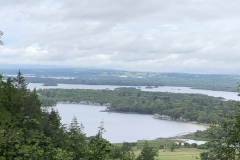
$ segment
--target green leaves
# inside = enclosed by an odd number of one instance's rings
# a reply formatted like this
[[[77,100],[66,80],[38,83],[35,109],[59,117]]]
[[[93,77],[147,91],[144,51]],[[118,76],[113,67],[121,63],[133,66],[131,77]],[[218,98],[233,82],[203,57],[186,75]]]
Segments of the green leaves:
[[[154,157],[158,155],[157,150],[154,148],[149,146],[147,142],[148,141],[146,141],[144,146],[140,154],[137,158],[137,160],[154,160]]]
[[[49,112],[41,110],[41,105],[36,90],[30,91],[26,90],[26,83],[19,71],[17,78],[13,80],[9,79],[6,83],[1,80],[2,76],[0,76],[0,111],[4,111],[0,113],[0,160],[5,159],[28,159],[33,160],[37,159],[41,160],[50,159],[60,159],[64,160],[77,159],[88,160],[92,159],[105,160],[109,160],[110,158],[128,160],[135,159],[133,152],[131,150],[131,146],[125,142],[119,152],[115,150],[111,143],[102,137],[104,131],[103,122],[100,124],[99,131],[96,136],[88,137],[83,133],[83,126],[79,124],[75,116],[71,124],[68,129],[60,123],[61,118],[57,112],[53,110]],[[57,94],[62,94],[61,89],[59,93],[53,92],[47,92],[49,97],[53,97],[60,96]],[[72,95],[72,91],[64,94],[69,96],[71,95],[79,96],[77,91]],[[100,91],[101,93],[107,93],[109,96],[114,92]],[[106,99],[102,100],[99,96],[99,103],[105,103]],[[124,95],[131,95],[132,91],[127,91]],[[90,95],[95,94],[95,91],[90,91]],[[83,91],[82,95],[89,93]],[[102,98],[107,95],[102,94]],[[153,152],[151,149],[146,151]],[[44,90],[43,92],[40,94],[44,94]],[[9,113],[7,114],[1,114],[3,113]],[[134,93],[133,95],[138,96]]]
[[[225,116],[227,118],[223,121],[222,121],[217,125],[212,125],[209,133],[212,135],[212,142],[210,143],[215,144],[210,148],[210,152],[208,154],[206,153],[201,154],[201,156],[202,160],[208,159],[217,160],[235,160],[240,159],[240,107],[238,104],[237,106],[237,111]]]
[[[104,104],[107,105],[107,109],[111,111],[124,112],[134,112],[146,114],[152,114],[156,113],[162,115],[169,115],[172,119],[177,120],[196,121],[202,123],[210,123],[214,121],[218,121],[223,119],[223,112],[229,113],[228,112],[236,110],[233,106],[234,101],[223,101],[222,99],[211,97],[205,95],[197,94],[163,93],[140,91],[139,89],[131,88],[118,88],[113,91],[111,90],[98,90],[76,89],[41,89],[37,91],[40,95],[40,98],[43,103],[47,105],[53,105],[59,102],[65,102],[69,103],[73,102],[77,103],[92,104],[89,102],[93,102],[93,104],[102,105]]]
[[[1,128],[0,143],[0,157],[3,157],[7,159],[21,158],[26,159],[54,159],[54,157],[60,157],[68,159],[70,159],[70,155],[67,154],[67,152],[60,149],[56,149],[52,143],[50,138],[45,136],[45,135],[37,131],[32,130],[30,131],[26,130],[26,128],[21,128],[13,127],[13,125],[8,125],[7,123]],[[34,122],[36,120],[30,120]]]

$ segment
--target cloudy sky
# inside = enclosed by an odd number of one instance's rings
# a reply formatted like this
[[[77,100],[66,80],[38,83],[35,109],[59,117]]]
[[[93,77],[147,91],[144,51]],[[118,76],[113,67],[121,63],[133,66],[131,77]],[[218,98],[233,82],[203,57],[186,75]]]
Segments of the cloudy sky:
[[[239,74],[240,62],[240,0],[37,0],[0,0],[0,29],[4,34],[1,39],[4,43],[4,46],[0,46],[0,64],[31,65],[52,65],[67,67],[88,67],[140,71],[167,72],[206,73]]]

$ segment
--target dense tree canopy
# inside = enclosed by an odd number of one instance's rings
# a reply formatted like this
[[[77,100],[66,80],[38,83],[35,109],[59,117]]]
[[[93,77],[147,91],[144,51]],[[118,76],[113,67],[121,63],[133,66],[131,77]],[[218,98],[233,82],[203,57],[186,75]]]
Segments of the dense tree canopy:
[[[239,143],[240,114],[239,107],[234,107],[235,101],[224,101],[221,99],[198,94],[155,93],[153,92],[145,92],[132,88],[124,88],[113,90],[83,90],[67,89],[69,90],[60,89],[28,90],[25,80],[19,71],[17,77],[12,79],[8,78],[5,82],[0,74],[0,159],[122,159],[126,160],[139,159],[152,159],[157,155],[157,151],[146,143],[143,147],[138,156],[134,155],[133,150],[133,145],[128,143],[124,143],[120,146],[110,144],[106,139],[102,138],[102,125],[96,136],[88,137],[84,134],[83,129],[74,116],[69,128],[60,123],[61,118],[56,110],[45,111],[43,105],[51,105],[61,101],[68,102],[94,102],[107,105],[109,110],[124,112],[134,112],[150,114],[156,113],[168,115],[175,119],[180,117],[180,116],[188,120],[194,120],[200,122],[210,122],[212,121],[221,122],[212,129],[212,134],[215,138],[211,145],[212,149],[209,153],[205,152],[201,154],[201,159],[239,159]],[[223,115],[228,115],[224,119]]]
[[[240,75],[231,75],[199,74],[176,73],[140,72],[135,72],[114,70],[100,69],[74,68],[59,68],[54,69],[23,69],[22,71],[23,73],[31,76],[26,77],[27,83],[43,83],[46,85],[69,84],[74,84],[97,85],[108,85],[131,86],[169,86],[188,87],[209,90],[228,91],[232,91],[236,92],[237,83],[238,83],[240,79]],[[0,69],[0,73],[3,73],[7,75],[12,75],[18,71],[14,69]]]
[[[154,160],[154,157],[158,155],[157,152],[158,151],[154,148],[149,146],[147,142],[145,142],[145,144],[140,154],[137,158],[136,160]]]
[[[240,109],[240,105],[239,103],[235,103],[235,111],[229,112],[224,114],[225,119],[213,124],[212,125],[208,132],[212,140],[207,144],[211,144],[209,146],[210,151],[201,153],[201,159],[204,160],[236,160],[240,159]]]
[[[121,146],[115,146],[102,137],[104,128],[101,126],[96,136],[88,137],[83,133],[83,126],[80,125],[74,116],[72,122],[68,127],[62,125],[60,121],[61,119],[57,111],[52,110],[50,111],[46,111],[39,100],[36,90],[31,91],[27,89],[27,85],[20,71],[15,79],[8,78],[5,82],[2,77],[4,76],[0,75],[0,159],[28,159],[33,160],[38,159],[42,160],[49,159],[66,159],[99,160],[119,159],[130,160],[134,160],[135,156],[132,150],[133,146],[128,143],[125,143]],[[51,98],[52,93],[48,94]]]
[[[49,112],[42,111],[41,105],[36,90],[31,91],[27,90],[27,84],[19,71],[17,77],[13,79],[8,78],[6,82],[2,80],[2,75],[0,75],[0,142],[0,159],[97,159],[108,159],[111,148],[111,144],[101,136],[101,132],[98,133],[90,139],[82,132],[75,117],[68,131],[60,122],[60,118],[57,112],[53,110]]]
[[[203,123],[209,123],[223,119],[223,114],[237,109],[234,107],[235,101],[224,101],[221,99],[199,94],[183,94],[177,93],[155,92],[148,92],[133,88],[118,88],[113,91],[111,90],[94,90],[72,89],[40,89],[37,91],[40,95],[40,99],[44,104],[49,105],[55,104],[58,102],[74,102],[78,103],[82,101],[96,102],[100,104],[100,105],[107,104],[109,111],[126,112],[133,112],[147,114],[152,114],[156,113],[162,115],[167,115],[176,120],[181,117],[189,121],[195,121]]]
[[[222,121],[217,124],[213,124],[208,133],[212,136],[212,140],[208,143],[214,144],[210,146],[210,151],[208,152],[203,152],[201,155],[201,159],[204,160],[236,160],[240,159],[240,137],[239,139],[240,133],[240,105],[237,105],[237,110],[233,113],[224,116],[226,117],[224,121]]]

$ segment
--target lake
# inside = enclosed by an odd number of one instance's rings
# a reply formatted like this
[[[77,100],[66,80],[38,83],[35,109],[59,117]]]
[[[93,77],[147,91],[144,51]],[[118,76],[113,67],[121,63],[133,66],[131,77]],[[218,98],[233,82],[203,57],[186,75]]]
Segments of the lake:
[[[58,86],[43,86],[43,84],[41,83],[29,83],[28,86],[28,88],[32,90],[32,89],[36,88],[37,89],[41,88],[44,89],[54,88],[71,89],[96,89],[94,90],[101,89],[105,89],[114,90],[115,88],[124,87],[132,87],[140,89],[143,91],[158,92],[163,92],[182,93],[204,94],[206,95],[216,97],[222,97],[227,100],[233,100],[240,101],[240,96],[238,96],[238,92],[234,92],[218,91],[205,90],[197,89],[192,89],[189,87],[183,87],[165,86],[160,86],[157,88],[151,88],[153,89],[144,88],[147,86],[123,86],[105,85],[91,85],[73,84],[58,84]]]
[[[84,125],[84,132],[88,136],[96,135],[98,128],[103,120],[104,124],[104,128],[106,131],[102,136],[112,143],[129,142],[135,142],[139,140],[151,140],[151,139],[171,137],[194,132],[198,130],[206,130],[205,126],[197,124],[184,123],[180,122],[155,119],[154,120],[153,115],[134,114],[130,114],[107,112],[99,112],[107,107],[105,106],[97,106],[74,104],[58,104],[53,108],[59,111],[61,118],[61,122],[64,124],[70,124],[74,116],[79,120],[77,121]]]
[[[74,115],[85,127],[84,132],[89,136],[95,135],[98,131],[101,121],[105,122],[104,123],[104,127],[106,131],[102,136],[113,143],[128,142],[134,142],[140,140],[148,140],[152,139],[161,138],[171,137],[194,132],[198,130],[205,130],[206,128],[202,125],[186,123],[171,121],[164,120],[154,119],[152,115],[134,114],[113,113],[105,112],[99,112],[105,109],[105,106],[97,106],[74,104],[58,104],[53,108],[57,109],[62,119],[61,122],[64,124],[70,124]],[[38,88],[46,89],[51,88],[74,89],[106,89],[113,90],[120,87],[132,87],[140,89],[143,91],[160,92],[185,93],[191,93],[195,94],[199,93],[215,97],[222,97],[228,100],[236,100],[240,101],[240,97],[236,96],[239,94],[237,92],[233,92],[215,91],[208,90],[192,89],[189,87],[182,87],[162,86],[155,88],[150,89],[143,86],[124,86],[102,85],[92,85],[70,84],[58,84],[58,86],[44,86],[40,83],[31,83],[27,86],[32,90],[33,88],[40,89]]]

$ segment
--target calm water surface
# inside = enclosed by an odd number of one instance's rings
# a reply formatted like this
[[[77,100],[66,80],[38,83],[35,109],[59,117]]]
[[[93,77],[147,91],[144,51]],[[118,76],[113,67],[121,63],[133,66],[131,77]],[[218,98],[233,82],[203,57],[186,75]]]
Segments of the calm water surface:
[[[102,136],[113,143],[124,142],[124,141],[129,142],[134,142],[140,140],[147,139],[145,140],[155,139],[161,137],[170,137],[197,131],[198,130],[203,130],[207,129],[204,126],[196,124],[191,124],[172,121],[161,120],[152,118],[152,115],[132,114],[117,113],[99,112],[107,107],[103,106],[80,105],[78,104],[56,104],[58,105],[52,108],[57,109],[62,119],[61,122],[64,124],[70,124],[74,115],[78,120],[78,121],[84,125],[84,132],[89,136],[95,135],[98,131],[98,127],[101,125],[101,121],[105,122],[104,123],[104,127],[106,131]]]
[[[124,142],[122,141],[130,142],[134,142],[139,140],[147,139],[145,140],[155,139],[161,137],[171,137],[179,135],[206,129],[204,126],[196,124],[191,124],[172,121],[160,120],[152,118],[152,115],[132,114],[115,113],[101,112],[100,111],[106,108],[103,106],[96,106],[73,104],[57,104],[54,108],[58,110],[62,120],[61,120],[63,124],[70,124],[74,115],[85,127],[84,132],[89,136],[95,135],[98,131],[98,127],[101,125],[101,121],[105,122],[104,123],[104,127],[106,131],[102,136],[113,143]],[[74,89],[108,89],[113,90],[120,87],[132,87],[140,89],[143,91],[160,92],[185,93],[192,93],[196,94],[198,93],[216,97],[222,97],[228,100],[236,100],[240,101],[240,97],[237,96],[238,92],[234,92],[214,91],[208,90],[192,89],[189,87],[179,87],[163,86],[156,88],[151,89],[147,89],[143,86],[135,87],[137,86],[123,86],[101,85],[92,85],[70,84],[58,84],[58,86],[44,86],[40,83],[31,83],[27,86],[31,89],[35,88],[37,89],[41,88],[44,89],[51,88]]]
[[[235,100],[240,101],[240,97],[237,92],[233,92],[217,91],[206,90],[196,89],[192,89],[189,87],[182,87],[164,86],[159,86],[158,88],[146,89],[145,86],[138,86],[140,87],[132,86],[122,86],[104,85],[91,85],[73,84],[58,84],[58,86],[43,86],[43,84],[41,83],[29,83],[28,87],[31,89],[35,89],[33,88],[40,89],[38,88],[46,89],[53,88],[72,89],[96,89],[94,90],[101,89],[107,89],[114,90],[115,88],[124,87],[132,87],[140,89],[143,91],[159,92],[163,92],[182,93],[192,93],[197,94],[197,93],[215,97],[222,97],[226,99],[227,100]]]

